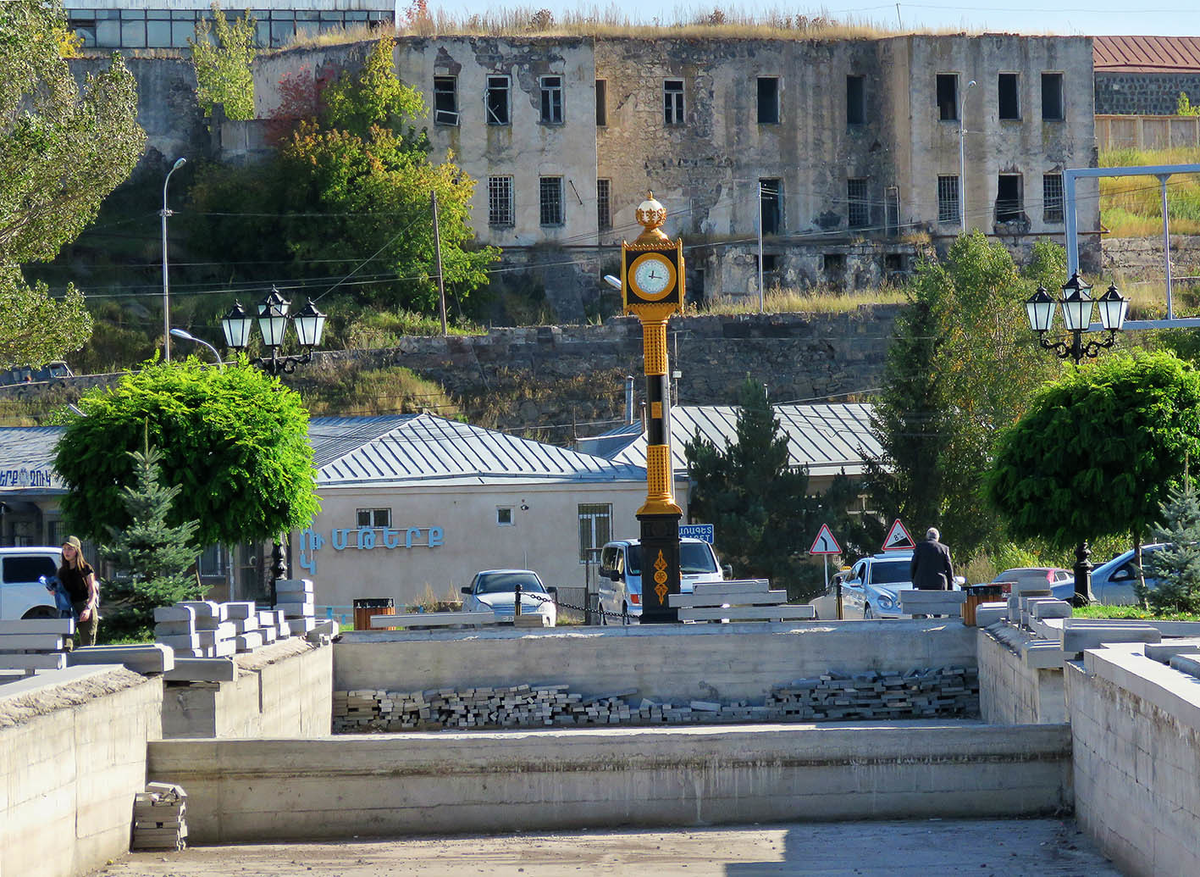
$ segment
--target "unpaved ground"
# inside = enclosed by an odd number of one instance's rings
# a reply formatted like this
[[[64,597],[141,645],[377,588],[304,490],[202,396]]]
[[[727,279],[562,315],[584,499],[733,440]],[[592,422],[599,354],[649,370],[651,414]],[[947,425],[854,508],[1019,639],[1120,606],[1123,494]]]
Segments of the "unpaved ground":
[[[536,877],[577,874],[668,875],[750,877],[769,875],[887,875],[897,877],[939,877],[956,874],[1055,877],[1114,877],[1120,873],[1069,820],[918,821],[783,825],[649,831],[594,832],[408,839],[333,843],[258,845],[194,848],[178,853],[135,853],[94,873],[92,877],[241,877],[254,874],[276,877],[375,877],[379,875],[433,875],[456,877],[479,874]]]

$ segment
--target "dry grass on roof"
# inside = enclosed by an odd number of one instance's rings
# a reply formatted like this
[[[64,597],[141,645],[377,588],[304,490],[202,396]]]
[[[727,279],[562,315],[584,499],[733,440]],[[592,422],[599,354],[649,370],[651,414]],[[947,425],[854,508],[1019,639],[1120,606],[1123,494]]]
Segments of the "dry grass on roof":
[[[677,8],[670,16],[656,16],[648,20],[633,18],[615,6],[568,11],[557,16],[549,10],[519,5],[470,15],[449,12],[440,8],[402,20],[398,29],[399,36],[586,37],[646,39],[664,38],[836,40],[892,37],[909,33],[931,34],[962,33],[962,29],[901,29],[886,22],[851,16],[835,20],[825,9],[796,12],[780,9],[753,11],[715,7],[704,9]],[[288,48],[329,46],[379,37],[380,32],[364,25],[296,39]]]

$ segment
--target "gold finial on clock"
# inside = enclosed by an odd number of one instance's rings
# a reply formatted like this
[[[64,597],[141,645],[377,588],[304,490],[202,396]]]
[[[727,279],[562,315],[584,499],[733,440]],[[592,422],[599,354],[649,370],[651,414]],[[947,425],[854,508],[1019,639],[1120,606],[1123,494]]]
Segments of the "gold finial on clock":
[[[660,227],[665,221],[667,211],[665,207],[653,197],[653,192],[648,190],[646,199],[636,208],[635,215],[636,221],[643,226],[644,230],[634,242],[639,243],[648,243],[668,240],[666,234],[661,231]]]

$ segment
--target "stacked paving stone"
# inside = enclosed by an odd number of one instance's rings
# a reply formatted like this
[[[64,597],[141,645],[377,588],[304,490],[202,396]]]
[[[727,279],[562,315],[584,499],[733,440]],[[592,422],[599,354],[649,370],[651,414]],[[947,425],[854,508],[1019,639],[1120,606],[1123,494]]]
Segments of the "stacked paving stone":
[[[73,618],[61,619],[32,619],[0,621],[0,671],[11,671],[22,674],[31,674],[39,670],[61,669],[67,665],[64,640],[75,633],[75,622]]]
[[[186,793],[179,785],[152,782],[147,784],[146,791],[135,795],[133,831],[130,850],[161,850],[166,849],[183,850],[186,846],[187,835],[186,816]]]
[[[317,625],[315,614],[315,594],[312,579],[278,579],[276,583],[276,609],[282,611],[293,635],[303,635],[312,631]]]
[[[251,602],[218,603],[211,601],[183,601],[168,607],[159,607],[154,610],[156,641],[172,648],[178,656],[202,658],[230,657],[237,653],[248,652],[291,635],[291,627],[282,609],[260,610]]]
[[[569,690],[567,685],[488,687],[458,690],[450,688],[410,692],[364,689],[333,692],[333,728],[335,733],[515,727],[675,724],[692,723],[744,723],[760,721],[832,721],[840,719],[938,717],[975,714],[978,710],[978,674],[975,668],[954,667],[897,673],[829,674],[774,687],[762,706],[741,701],[725,704],[712,701],[659,702],[644,698],[635,706],[626,699],[637,693],[635,689],[587,697]]]

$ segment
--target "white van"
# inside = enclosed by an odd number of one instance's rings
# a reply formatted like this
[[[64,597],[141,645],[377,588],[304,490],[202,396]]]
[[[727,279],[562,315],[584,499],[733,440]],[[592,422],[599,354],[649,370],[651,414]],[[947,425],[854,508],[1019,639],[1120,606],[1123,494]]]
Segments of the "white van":
[[[61,547],[5,547],[0,549],[0,620],[17,620],[29,618],[58,618],[54,597],[38,580],[42,576],[48,578],[55,576],[61,563]]]
[[[603,546],[600,559],[599,582],[600,608],[606,611],[638,617],[642,614],[642,563],[640,540],[635,539],[608,542]],[[703,540],[692,538],[681,538],[680,546],[681,593],[691,593],[695,584],[724,581],[726,576],[711,545]]]

